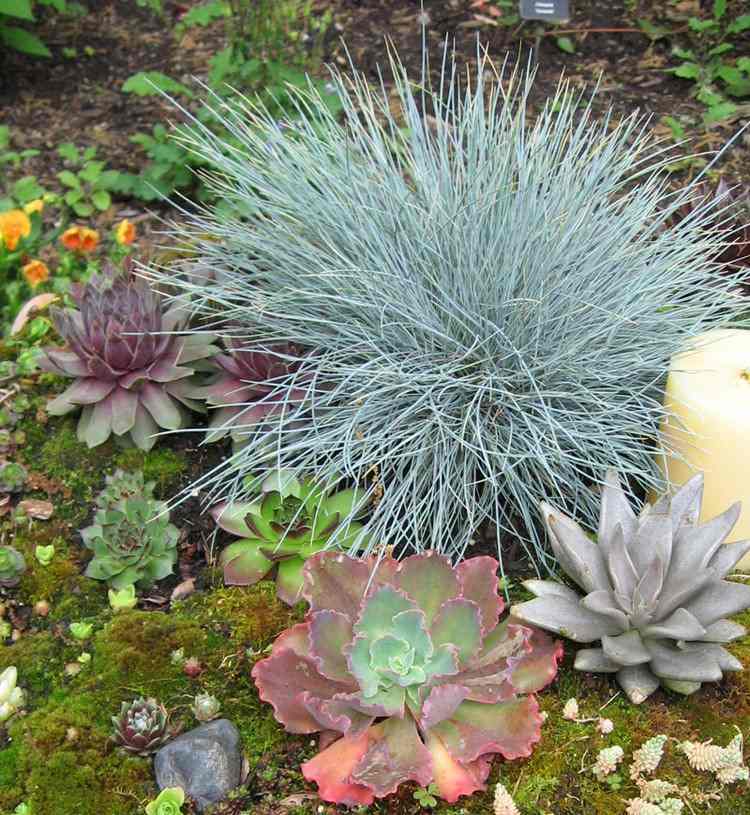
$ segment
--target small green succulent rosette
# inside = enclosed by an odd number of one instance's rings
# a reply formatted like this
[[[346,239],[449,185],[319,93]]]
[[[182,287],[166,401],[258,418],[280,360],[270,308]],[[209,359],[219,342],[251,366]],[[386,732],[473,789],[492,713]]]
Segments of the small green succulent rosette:
[[[22,554],[14,548],[10,546],[0,546],[0,586],[7,588],[17,585],[20,581],[21,575],[25,572],[26,568],[25,560]]]
[[[118,509],[102,509],[96,512],[93,525],[81,530],[81,536],[86,547],[93,551],[94,556],[86,569],[86,575],[95,579],[107,581],[110,587],[119,591],[133,584],[146,589],[172,573],[177,557],[178,529],[170,523],[163,503],[136,497],[132,497],[118,503]]]
[[[361,515],[365,504],[364,493],[357,489],[345,489],[331,494],[311,479],[297,479],[284,469],[251,483],[259,493],[255,501],[221,502],[211,509],[212,516],[220,528],[241,538],[223,549],[220,560],[227,585],[252,585],[265,577],[276,567],[276,581],[278,596],[291,606],[300,599],[303,582],[303,570],[306,559],[327,548],[333,535],[338,531],[335,542],[337,547],[345,550],[354,545],[363,528],[361,524],[350,519]],[[342,534],[339,530],[344,523],[347,527]]]
[[[155,800],[146,805],[146,815],[182,815],[182,806],[185,800],[185,794],[182,788],[177,787],[163,789]]]

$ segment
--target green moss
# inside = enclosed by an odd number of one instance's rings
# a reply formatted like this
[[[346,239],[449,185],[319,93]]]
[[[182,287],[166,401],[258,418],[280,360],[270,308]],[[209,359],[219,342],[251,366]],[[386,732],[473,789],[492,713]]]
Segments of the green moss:
[[[112,440],[91,450],[77,439],[76,432],[77,417],[64,417],[60,419],[52,419],[45,426],[34,420],[26,420],[21,424],[27,439],[24,456],[34,470],[69,491],[71,500],[58,503],[58,517],[62,515],[76,524],[82,524],[88,516],[93,498],[103,482],[103,474],[113,455],[114,445]]]
[[[252,587],[222,587],[211,591],[196,593],[181,604],[181,613],[187,616],[193,615],[211,624],[213,629],[229,636],[236,646],[261,650],[267,645],[283,630],[301,619],[303,614],[302,608],[291,609],[277,598],[275,584],[270,581],[262,581]]]
[[[28,794],[25,799],[34,815],[48,815],[73,812],[77,815],[130,815],[141,811],[140,802],[155,793],[149,762],[143,759],[126,758],[112,753],[103,755],[102,747],[82,750],[71,745],[70,749],[57,751],[43,763],[32,763],[28,768],[27,786]]]
[[[181,478],[187,470],[187,465],[184,456],[170,449],[157,447],[147,452],[134,448],[123,450],[117,453],[113,460],[114,468],[120,468],[128,470],[142,470],[146,480],[156,482],[156,490],[157,494],[164,496],[177,487]]]
[[[0,646],[0,671],[14,664],[18,670],[18,682],[29,694],[29,703],[34,706],[45,701],[63,674],[65,655],[65,644],[48,630],[32,634],[24,634],[19,641],[9,646]]]

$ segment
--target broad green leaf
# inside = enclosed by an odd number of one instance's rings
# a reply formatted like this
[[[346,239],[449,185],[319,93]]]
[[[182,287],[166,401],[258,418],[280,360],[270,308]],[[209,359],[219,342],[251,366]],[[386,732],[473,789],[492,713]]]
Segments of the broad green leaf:
[[[737,106],[730,102],[723,102],[711,107],[704,115],[703,118],[704,124],[709,125],[726,119],[737,111]]]
[[[715,75],[720,78],[728,84],[732,84],[741,83],[744,78],[743,73],[738,68],[727,65],[722,65],[716,70]]]
[[[67,192],[64,197],[65,202],[70,206],[72,206],[83,198],[83,191],[74,189]]]
[[[168,76],[158,71],[150,71],[148,72],[140,72],[128,78],[122,86],[122,91],[126,93],[133,93],[139,96],[149,96],[164,93],[175,95],[182,95],[192,99],[193,94],[187,87]]]
[[[557,46],[560,50],[571,54],[575,53],[575,45],[572,40],[572,39],[566,36],[556,37],[555,41]]]
[[[94,209],[92,205],[88,203],[79,201],[73,205],[73,209],[76,214],[80,217],[88,217],[92,215],[94,211]]]
[[[180,18],[179,27],[183,28],[195,26],[206,26],[215,20],[231,16],[231,10],[228,3],[223,0],[211,0],[213,1],[200,4],[190,9]]]
[[[709,107],[716,106],[724,101],[724,97],[720,94],[714,91],[711,86],[704,86],[699,89],[695,97],[701,102]]]
[[[219,85],[231,72],[233,64],[233,48],[227,47],[213,56],[209,61],[210,67],[209,78],[209,82],[214,85]]]
[[[51,56],[51,52],[37,36],[23,29],[11,26],[5,27],[0,26],[0,40],[13,49],[26,54],[33,56],[47,57]]]
[[[686,137],[686,131],[684,126],[675,118],[670,116],[665,116],[662,120],[665,125],[671,130],[672,138],[676,141],[683,141]]]
[[[111,203],[111,198],[109,193],[104,190],[96,190],[91,196],[91,200],[95,207],[101,211],[104,211],[110,207]]]
[[[708,56],[717,56],[728,52],[734,49],[734,45],[730,43],[721,43],[708,51]]]
[[[688,25],[690,29],[698,33],[702,33],[713,28],[717,27],[717,23],[714,19],[704,20],[694,17],[688,19]]]
[[[13,186],[13,197],[21,203],[24,204],[35,199],[39,198],[44,194],[44,190],[34,176],[27,176],[17,180]]]
[[[58,154],[64,159],[73,163],[76,163],[80,161],[80,154],[78,148],[73,143],[67,142],[59,145],[57,149]]]
[[[750,96],[750,77],[746,77],[743,75],[741,79],[735,82],[727,84],[726,93],[734,97],[743,97]]]
[[[697,64],[689,62],[685,62],[670,71],[676,75],[676,76],[689,79],[697,79],[700,74],[700,69]]]
[[[0,15],[4,15],[29,21],[34,21],[32,6],[31,0],[0,0]]]
[[[10,144],[10,128],[6,125],[0,125],[0,151],[8,148]]]
[[[75,189],[81,189],[81,183],[77,175],[68,170],[63,170],[58,173],[57,176],[61,183],[70,188]]]
[[[742,15],[734,20],[727,28],[727,33],[731,34],[740,33],[746,30],[750,29],[750,13],[745,15]]]
[[[90,160],[78,174],[79,178],[89,183],[93,183],[97,181],[101,175],[102,170],[104,166],[104,162],[92,162]]]
[[[727,7],[727,0],[714,0],[713,7],[713,15],[715,20],[719,20],[725,15]]]
[[[695,55],[693,51],[689,49],[683,49],[679,47],[674,47],[672,50],[672,54],[680,59],[692,61],[695,60]]]

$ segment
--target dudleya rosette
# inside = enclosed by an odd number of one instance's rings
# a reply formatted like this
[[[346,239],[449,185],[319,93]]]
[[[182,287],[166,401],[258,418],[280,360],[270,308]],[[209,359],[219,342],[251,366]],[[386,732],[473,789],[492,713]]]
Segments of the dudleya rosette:
[[[216,352],[209,336],[197,333],[184,338],[176,333],[185,327],[187,316],[181,308],[165,309],[159,295],[144,281],[127,269],[122,272],[110,269],[102,274],[93,276],[87,284],[75,284],[70,292],[76,308],[50,310],[55,327],[68,346],[64,348],[45,348],[40,358],[40,368],[76,380],[72,385],[48,404],[48,413],[59,416],[82,408],[77,435],[91,447],[101,444],[112,434],[130,437],[138,447],[150,450],[160,429],[175,430],[185,425],[185,409],[202,410],[202,405],[190,396],[195,384],[189,381],[195,372],[193,363],[211,356]]]
[[[513,617],[585,644],[600,641],[602,647],[582,649],[576,655],[575,666],[579,671],[612,672],[632,702],[641,703],[661,685],[684,695],[696,691],[703,682],[720,681],[725,671],[742,670],[742,664],[722,646],[746,634],[744,627],[726,618],[750,606],[750,586],[724,579],[750,548],[750,542],[723,544],[739,517],[739,502],[715,518],[699,525],[704,476],[696,475],[671,497],[663,498],[636,517],[614,471],[608,471],[603,489],[597,542],[592,541],[579,525],[544,502],[541,508],[553,550],[563,571],[585,592],[585,596],[559,582],[531,580],[524,584],[537,598],[512,607]]]
[[[292,733],[321,733],[321,752],[302,766],[304,777],[317,783],[322,800],[349,805],[366,805],[395,791],[402,782],[415,781],[423,787],[433,783],[447,802],[484,787],[491,755],[498,752],[507,759],[528,756],[540,736],[541,716],[533,694],[554,679],[563,647],[541,632],[507,619],[499,623],[504,602],[498,597],[497,562],[489,557],[474,557],[453,568],[445,557],[430,553],[412,556],[400,561],[390,558],[359,560],[329,550],[312,556],[305,565],[303,594],[311,609],[306,621],[282,633],[274,643],[271,655],[256,664],[252,673],[262,699],[273,704],[276,718]]]

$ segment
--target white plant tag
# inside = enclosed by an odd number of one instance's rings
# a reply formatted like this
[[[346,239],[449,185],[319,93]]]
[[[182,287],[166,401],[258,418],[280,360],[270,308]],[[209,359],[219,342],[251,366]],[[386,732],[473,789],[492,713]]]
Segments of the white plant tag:
[[[569,0],[519,0],[519,9],[521,17],[528,20],[542,20],[552,22],[564,22],[569,20],[570,16],[570,5]]]

